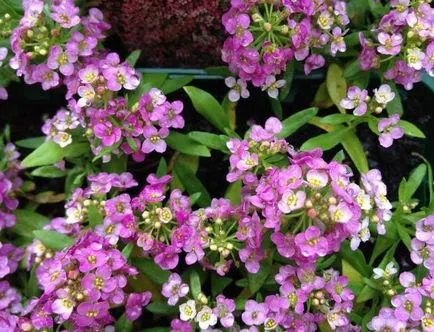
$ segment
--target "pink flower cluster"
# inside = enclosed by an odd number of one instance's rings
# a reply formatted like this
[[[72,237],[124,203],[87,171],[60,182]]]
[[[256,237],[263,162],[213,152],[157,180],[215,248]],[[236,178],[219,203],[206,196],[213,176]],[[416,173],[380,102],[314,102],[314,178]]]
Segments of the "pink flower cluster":
[[[228,64],[231,71],[241,78],[241,86],[247,81],[251,81],[253,85],[271,91],[270,96],[276,98],[278,93],[277,89],[282,86],[274,77],[284,72],[288,63],[294,58],[298,61],[304,61],[304,70],[307,75],[313,70],[324,66],[325,60],[320,51],[329,47],[329,52],[333,57],[339,52],[346,52],[344,37],[349,20],[347,15],[345,2],[337,0],[329,0],[318,3],[312,0],[293,1],[289,0],[271,3],[255,0],[248,1],[232,0],[230,10],[222,17],[226,32],[230,35],[224,43],[222,51],[222,59]]]
[[[143,161],[146,155],[155,150],[160,153],[166,150],[164,138],[168,136],[170,128],[183,128],[184,121],[181,115],[183,104],[178,101],[170,103],[160,90],[153,89],[142,96],[135,96],[136,100],[132,103],[130,98],[118,96],[121,90],[133,91],[137,89],[140,83],[140,76],[126,61],[122,63],[117,53],[109,53],[105,50],[99,50],[98,43],[105,37],[104,33],[109,27],[99,10],[94,8],[90,9],[88,17],[78,17],[78,9],[71,0],[64,0],[50,6],[50,16],[43,11],[43,1],[33,0],[27,6],[19,27],[15,29],[11,40],[12,49],[15,54],[10,63],[19,76],[24,75],[25,81],[30,84],[40,82],[45,90],[63,84],[67,87],[68,111],[63,109],[44,125],[43,132],[62,147],[71,144],[78,127],[83,127],[94,154],[103,158],[105,162],[109,161],[112,155],[131,154],[136,161]],[[50,30],[46,26],[56,26]]]
[[[2,67],[3,63],[6,58],[8,54],[8,49],[4,47],[0,47],[0,68]],[[8,98],[8,94],[6,89],[4,87],[0,86],[0,100],[5,100]]]
[[[326,320],[333,330],[344,328],[348,329],[352,327],[347,314],[352,311],[354,294],[348,287],[348,278],[331,269],[325,271],[319,276],[313,267],[298,268],[288,265],[280,267],[279,273],[275,277],[276,282],[280,285],[279,293],[266,296],[264,301],[260,302],[250,299],[245,304],[239,322],[235,320],[238,316],[234,316],[235,306],[235,301],[218,294],[215,299],[215,308],[211,308],[208,300],[203,294],[196,300],[188,300],[179,306],[180,316],[172,321],[172,330],[186,332],[193,331],[197,324],[202,331],[214,326],[219,322],[223,328],[230,328],[238,324],[242,327],[248,327],[240,330],[247,332],[255,332],[260,331],[262,327],[266,330],[272,330],[281,328],[286,330],[315,331],[318,324]],[[163,295],[168,298],[171,305],[187,295],[189,290],[187,285],[183,284],[178,274],[172,274],[167,283],[163,285]]]
[[[16,218],[12,212],[18,207],[19,202],[15,195],[16,191],[21,187],[23,182],[18,173],[21,169],[20,164],[18,159],[20,155],[16,150],[15,144],[7,143],[4,147],[3,151],[0,150],[3,155],[1,159],[0,168],[0,230],[14,226],[16,221]]]
[[[16,70],[18,76],[23,76],[27,84],[41,83],[44,90],[59,86],[65,80],[69,78],[86,59],[96,53],[98,42],[104,38],[104,33],[111,26],[104,22],[102,13],[96,8],[89,9],[89,15],[85,17],[78,17],[79,9],[72,0],[63,0],[48,4],[44,11],[45,2],[40,0],[31,0],[23,3],[24,9],[24,15],[19,25],[13,32],[11,38],[11,48],[14,55],[10,61],[11,67]]]
[[[388,295],[392,296],[391,301],[392,308],[384,307],[380,310],[379,314],[368,324],[369,329],[373,331],[383,331],[388,328],[392,331],[408,330],[415,331],[434,331],[434,314],[432,311],[432,305],[434,298],[434,224],[434,215],[431,215],[417,222],[416,227],[416,234],[412,241],[412,247],[411,258],[414,263],[418,265],[424,265],[429,272],[423,277],[417,276],[410,272],[402,272],[399,277],[399,285],[394,278],[394,273],[382,273],[381,276],[385,284],[389,285]],[[393,272],[397,272],[396,268]]]
[[[366,39],[361,32],[359,37],[362,49],[359,59],[362,70],[368,70],[372,68],[379,68],[381,62],[386,61],[393,58],[393,66],[385,72],[384,77],[397,83],[403,85],[405,89],[409,90],[413,88],[413,84],[421,80],[421,72],[424,71],[433,76],[434,62],[434,10],[429,3],[423,2],[412,2],[408,0],[392,0],[390,4],[392,8],[390,12],[383,16],[374,31],[374,40]]]
[[[54,323],[59,324],[68,321],[74,330],[83,330],[89,328],[96,330],[102,329],[115,322],[109,311],[111,307],[125,306],[126,319],[135,320],[140,316],[143,307],[149,303],[151,296],[150,292],[138,293],[126,293],[127,277],[137,275],[137,270],[129,265],[119,250],[113,248],[107,240],[91,231],[84,235],[79,237],[74,245],[60,252],[57,252],[53,258],[45,260],[36,270],[37,279],[44,293],[40,298],[32,299],[26,306],[18,322],[18,328],[29,327],[36,330],[53,328]]]
[[[23,308],[21,304],[22,297],[15,288],[11,287],[8,281],[1,280],[0,283],[0,289],[1,295],[0,302],[0,329],[3,331],[13,331],[17,324],[19,318],[18,315],[22,312]]]

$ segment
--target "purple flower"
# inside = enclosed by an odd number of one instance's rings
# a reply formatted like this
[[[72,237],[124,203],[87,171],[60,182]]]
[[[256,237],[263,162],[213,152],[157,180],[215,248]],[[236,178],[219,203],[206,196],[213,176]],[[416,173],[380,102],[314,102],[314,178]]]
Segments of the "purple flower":
[[[100,325],[95,322],[100,319],[110,315],[108,311],[109,307],[108,302],[89,303],[91,302],[84,302],[77,306],[77,315],[74,319],[75,323],[80,327],[86,327],[88,328],[96,325],[96,326]]]
[[[100,123],[96,124],[94,128],[94,133],[96,137],[102,140],[102,144],[105,146],[111,146],[115,144],[120,140],[122,136],[122,132],[120,128],[107,121],[108,122]]]
[[[221,325],[226,328],[232,327],[234,323],[234,317],[233,313],[235,310],[235,301],[231,299],[226,298],[222,295],[217,295],[216,300],[217,304],[213,311],[215,315],[219,318]]]
[[[168,304],[173,306],[174,304],[175,306],[179,299],[187,295],[189,291],[189,287],[187,284],[183,283],[181,277],[176,273],[172,273],[169,277],[168,282],[163,284],[162,291],[162,295],[168,298]]]
[[[303,207],[304,207],[305,202],[306,198],[306,194],[304,191],[300,191],[294,192],[292,190],[288,190],[283,193],[282,198],[279,202],[278,205],[279,210],[286,214],[290,213]]]
[[[32,74],[32,78],[37,82],[41,82],[43,90],[48,90],[59,85],[59,77],[58,73],[50,69],[47,65],[43,64],[41,64],[36,66]]]
[[[98,268],[94,273],[90,273],[85,276],[82,280],[82,286],[84,290],[88,293],[91,300],[96,301],[101,298],[101,292],[110,293],[116,289],[117,285],[116,279],[112,278],[112,272],[109,266],[105,265]]]
[[[263,324],[267,316],[268,310],[267,306],[263,303],[259,304],[256,301],[252,300],[248,300],[245,305],[244,311],[242,314],[242,319],[244,323],[250,326],[250,325],[254,325],[258,326]]]
[[[67,52],[69,51],[64,52],[60,46],[56,45],[50,49],[50,53],[47,62],[47,66],[51,69],[55,70],[58,69],[63,75],[68,76],[72,75],[74,72],[74,64],[77,60],[77,55],[73,53]]]
[[[404,132],[402,128],[396,125],[400,122],[400,117],[397,113],[388,118],[382,119],[378,122],[378,129],[381,134],[379,138],[380,145],[386,148],[390,147],[393,143],[393,140],[402,138],[404,136]]]
[[[431,215],[421,220],[416,223],[416,238],[420,241],[428,243],[426,244],[434,245],[434,215]]]
[[[341,106],[346,109],[354,109],[353,114],[357,116],[361,116],[365,114],[367,110],[367,103],[366,103],[368,95],[368,91],[364,89],[362,90],[356,86],[353,86],[348,89],[347,97],[343,99],[340,103]]]
[[[245,246],[247,247],[239,251],[239,256],[242,262],[245,263],[245,266],[248,272],[252,273],[256,273],[259,271],[260,267],[260,262],[264,257],[264,253],[262,248],[253,248],[249,246]]]
[[[149,304],[150,300],[151,300],[152,294],[149,292],[145,292],[141,293],[133,293],[129,294],[125,307],[125,314],[127,319],[131,321],[133,321],[139,318],[142,312],[142,308]]]
[[[69,295],[64,289],[59,289],[56,293],[57,299],[52,303],[51,308],[55,314],[59,315],[64,320],[68,320],[72,313],[74,309],[75,304],[74,302]]]
[[[225,79],[225,83],[227,87],[231,88],[231,89],[228,94],[228,97],[231,102],[235,102],[239,101],[240,97],[245,99],[249,97],[250,95],[249,91],[247,89],[247,83],[245,80],[241,79],[236,80],[234,77],[228,77]]]
[[[43,265],[39,266],[36,271],[36,275],[39,283],[44,290],[45,293],[48,294],[52,292],[56,287],[66,281],[66,274],[59,260],[55,259],[46,259]]]
[[[0,87],[0,100],[7,100],[8,98],[8,93],[6,89],[2,87]]]
[[[83,57],[92,55],[97,45],[97,39],[93,37],[89,36],[85,36],[81,33],[77,31],[73,31],[71,34],[71,39],[67,42],[66,47],[67,51],[72,54],[76,54]]]
[[[68,1],[64,1],[59,5],[52,5],[51,8],[52,12],[51,17],[54,21],[58,23],[64,28],[68,29],[74,27],[80,23],[80,18],[77,14],[79,13],[79,8],[73,5],[73,2]]]
[[[75,258],[80,262],[79,270],[82,272],[88,272],[92,270],[96,269],[106,264],[108,260],[108,256],[104,252],[100,250],[95,250],[90,247],[77,249],[75,254]]]
[[[315,54],[313,54],[306,59],[304,66],[304,71],[306,75],[308,75],[314,70],[323,67],[325,63],[325,60],[323,56]]]
[[[402,295],[398,295],[393,297],[391,301],[393,306],[395,307],[395,315],[398,319],[402,321],[406,321],[410,319],[414,321],[419,321],[424,314],[423,310],[421,308],[422,301],[422,297],[420,293],[412,291],[413,292],[408,292]]]
[[[179,256],[178,255],[180,251],[180,249],[173,246],[167,246],[162,252],[155,256],[154,260],[156,264],[157,264],[164,270],[171,270],[175,268],[178,264],[179,260]]]
[[[332,39],[331,48],[331,56],[335,56],[338,51],[341,52],[345,52],[346,50],[346,45],[343,37],[345,33],[344,31],[343,33],[340,27],[334,27],[332,31],[332,35],[333,35]]]
[[[167,128],[162,128],[158,130],[153,126],[145,126],[143,134],[146,138],[143,143],[141,151],[145,153],[149,153],[155,150],[157,152],[162,153],[166,151],[167,145],[164,139],[168,136],[169,132]]]
[[[276,77],[273,75],[270,75],[265,78],[265,83],[262,87],[262,91],[268,90],[267,91],[268,95],[273,99],[277,99],[278,97],[280,87],[281,88],[285,85],[286,81],[284,80],[280,80],[276,81]]]
[[[377,47],[378,52],[385,55],[396,55],[400,52],[403,39],[401,35],[400,34],[396,34],[390,35],[389,34],[384,32],[380,32],[377,37],[379,42],[380,42],[381,46]]]
[[[300,233],[295,236],[295,243],[299,248],[302,255],[306,257],[314,257],[318,256],[322,257],[328,254],[328,243],[326,238],[321,237],[321,233],[319,229],[315,226],[311,226],[304,232]]]

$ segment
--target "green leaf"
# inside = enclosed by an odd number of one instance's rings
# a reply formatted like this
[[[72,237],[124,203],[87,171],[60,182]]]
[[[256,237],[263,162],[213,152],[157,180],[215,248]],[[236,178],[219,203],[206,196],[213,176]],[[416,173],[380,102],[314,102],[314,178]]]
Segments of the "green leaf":
[[[346,133],[341,142],[346,152],[353,162],[357,169],[361,173],[367,173],[369,170],[368,162],[366,156],[366,154],[363,148],[362,144],[359,139],[353,131],[350,131]]]
[[[281,132],[277,136],[280,138],[285,138],[289,136],[293,133],[298,129],[304,125],[317,114],[319,108],[313,107],[298,112],[289,117],[282,121],[282,128]]]
[[[359,294],[362,289],[363,283],[363,277],[361,273],[354,267],[348,262],[346,260],[342,260],[342,275],[348,277],[349,281],[349,285],[353,291],[357,294]]]
[[[333,101],[332,101],[328,92],[326,82],[323,82],[319,87],[315,95],[312,105],[322,109],[326,109],[331,107],[332,105],[333,107]]]
[[[66,172],[54,166],[43,166],[32,170],[31,175],[39,177],[50,178],[58,178],[66,176]]]
[[[42,228],[50,222],[50,219],[42,215],[32,211],[26,210],[18,209],[13,212],[16,218],[16,223],[12,229],[12,233],[13,232],[24,237],[32,239],[33,237],[33,231],[37,230]]]
[[[125,312],[120,318],[116,320],[115,327],[115,331],[129,332],[133,331],[133,322],[128,320],[126,317]]]
[[[103,222],[103,216],[100,212],[100,211],[96,206],[92,204],[87,208],[88,210],[88,220],[91,227],[94,228],[97,226],[102,224]]]
[[[156,327],[152,328],[147,328],[142,331],[144,332],[170,332],[171,330],[170,328],[166,327]]]
[[[163,270],[156,264],[151,260],[149,259],[140,258],[142,259],[133,259],[132,261],[132,265],[136,267],[142,273],[148,276],[151,280],[160,285],[161,285],[168,281],[168,279],[170,275],[170,271]]]
[[[370,277],[371,273],[371,269],[369,265],[367,264],[364,256],[362,252],[358,249],[354,251],[350,248],[348,241],[345,241],[342,245],[338,255],[346,261],[359,272],[360,272],[361,275],[366,277]]]
[[[426,138],[425,134],[416,126],[413,124],[409,122],[404,120],[400,120],[398,123],[398,127],[399,125],[403,130],[406,135],[409,136],[420,138]]]
[[[163,84],[167,78],[167,73],[146,73],[142,75],[141,81],[136,90],[133,91],[128,94],[128,102],[129,106],[135,105],[144,94],[149,91],[153,88],[160,88]]]
[[[192,270],[189,275],[190,279],[190,288],[191,294],[192,294],[194,299],[197,300],[201,292],[201,283],[199,274],[194,270]]]
[[[375,297],[379,294],[378,290],[374,289],[367,285],[365,285],[360,293],[356,298],[356,303],[362,303],[367,301],[370,300]]]
[[[37,266],[35,264],[32,268],[32,270],[30,272],[30,276],[26,284],[25,291],[24,289],[24,294],[29,298],[38,296],[39,291],[38,284],[38,280],[36,276],[36,270]]]
[[[122,250],[122,255],[128,260],[130,257],[135,247],[134,242],[129,242]]]
[[[343,76],[345,78],[351,78],[357,75],[361,71],[360,62],[359,60],[354,60],[354,61],[349,63],[346,67],[344,71]]]
[[[205,187],[197,177],[194,172],[189,169],[185,164],[177,162],[179,163],[175,163],[174,171],[180,180],[182,184],[186,190],[189,194],[194,194],[199,192],[202,194],[197,202],[199,206],[204,207],[209,206],[211,199],[210,195]]]
[[[414,251],[413,250],[411,244],[411,238],[406,228],[403,226],[397,223],[396,224],[397,230],[400,237],[402,241],[410,252]]]
[[[59,251],[74,244],[75,240],[63,234],[59,233],[55,231],[45,230],[34,230],[33,233],[34,237],[38,239],[47,247],[54,250]]]
[[[350,122],[355,119],[355,116],[351,114],[332,114],[330,115],[329,115],[320,119],[321,122],[325,124],[339,124],[347,122]]]
[[[141,55],[141,50],[134,50],[134,51],[130,53],[126,60],[131,67],[135,67],[136,64]]]
[[[294,77],[295,69],[295,60],[291,60],[293,61],[288,62],[283,78],[285,80],[285,84],[280,91],[279,98],[280,101],[284,101],[288,96],[288,95],[291,90],[292,85]]]
[[[16,145],[19,147],[32,149],[36,149],[37,148],[45,142],[45,136],[41,136],[43,137],[36,137],[20,140],[15,142],[15,146]]]
[[[167,174],[167,163],[164,157],[161,157],[156,173],[156,174],[158,177],[162,177],[162,176]]]
[[[341,128],[324,134],[319,135],[308,140],[300,147],[300,151],[307,151],[318,147],[324,150],[324,151],[329,150],[341,142],[343,138],[351,129],[350,127]]]
[[[249,289],[253,296],[262,286],[270,273],[271,267],[269,263],[263,261],[258,272],[254,274],[253,273],[249,273],[248,275]]]
[[[139,151],[138,150],[137,144],[135,140],[133,139],[135,138],[130,137],[126,137],[127,142],[131,149],[135,152]]]
[[[188,136],[174,131],[172,131],[169,136],[165,139],[168,145],[173,149],[179,152],[190,155],[196,156],[209,157],[211,156],[210,152],[207,147],[199,143]]]
[[[65,181],[65,192],[68,198],[76,188],[81,187],[87,174],[87,173],[83,171],[80,166],[69,171]]]
[[[338,65],[332,62],[329,67],[327,74],[326,80],[327,90],[330,97],[333,102],[339,110],[343,113],[345,113],[345,111],[340,105],[341,100],[345,98],[347,93],[347,84],[343,76],[343,72],[342,68]]]
[[[190,206],[194,206],[196,203],[200,198],[202,194],[199,192],[191,195],[190,196],[189,198]]]
[[[406,181],[405,186],[405,193],[406,194],[402,195],[402,199],[404,202],[408,202],[413,196],[416,192],[425,177],[427,172],[427,168],[426,164],[421,164],[415,168],[411,173],[408,180]],[[401,200],[401,195],[400,198]]]
[[[281,120],[283,116],[282,106],[279,100],[277,100],[273,98],[269,97],[269,99],[273,112],[276,116],[277,118]]]
[[[386,109],[388,114],[390,115],[395,114],[399,114],[401,117],[403,113],[404,113],[401,98],[398,90],[396,84],[390,81],[388,81],[388,85],[392,88],[391,89],[395,94],[395,96],[393,100],[386,105]]]
[[[375,242],[375,244],[369,263],[372,266],[377,258],[392,246],[394,242],[394,240],[389,239],[385,237],[378,237]]]
[[[126,155],[121,155],[119,156],[113,155],[108,163],[103,163],[102,165],[102,169],[104,172],[111,173],[121,174],[127,171],[127,163],[128,159]]]
[[[227,128],[229,128],[229,120],[225,113],[223,108],[215,98],[207,92],[195,87],[191,86],[185,86],[184,89],[189,96],[191,100],[196,111],[204,117],[214,126],[218,129],[225,133]]]
[[[239,180],[229,184],[228,188],[227,188],[224,196],[227,200],[228,198],[234,206],[239,205],[241,201],[241,192],[242,184],[241,180]]]
[[[369,115],[368,118],[368,125],[371,131],[376,134],[379,135],[380,135],[380,133],[378,129],[378,125],[379,119],[371,115]]]
[[[64,158],[72,157],[77,157],[86,153],[89,149],[89,145],[86,143],[73,143],[65,148],[61,148],[58,144],[51,140],[44,143],[35,150],[22,161],[21,165],[26,168],[41,166],[50,165],[54,164],[60,161]]]
[[[230,138],[224,135],[218,135],[206,132],[193,131],[188,134],[188,136],[197,142],[210,148],[215,150],[219,150],[228,153],[229,151],[226,145],[226,143],[229,139]]]
[[[162,90],[165,95],[169,94],[180,89],[189,83],[193,80],[193,76],[183,76],[171,79],[167,79],[161,87],[160,89]]]
[[[164,302],[154,302],[145,307],[147,308],[146,309],[151,312],[157,314],[162,314],[166,315],[175,314],[179,313],[179,310],[177,306],[171,306]]]
[[[214,297],[222,293],[225,288],[231,284],[233,280],[230,278],[218,276],[217,275],[213,273],[211,276],[211,288],[212,294]]]

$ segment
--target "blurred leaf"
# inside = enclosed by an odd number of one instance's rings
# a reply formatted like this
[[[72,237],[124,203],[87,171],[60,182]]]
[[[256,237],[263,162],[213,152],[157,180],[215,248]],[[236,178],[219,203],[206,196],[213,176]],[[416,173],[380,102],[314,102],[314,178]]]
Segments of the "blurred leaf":
[[[281,132],[276,136],[280,138],[285,138],[289,136],[293,133],[298,129],[304,125],[317,114],[319,108],[313,107],[298,112],[289,117],[282,121],[282,128]]]
[[[62,234],[55,231],[47,230],[34,230],[33,233],[34,237],[39,240],[47,247],[54,250],[59,251],[74,244],[74,239]]]
[[[128,260],[130,257],[133,251],[135,246],[134,242],[129,242],[122,250],[122,255]]]
[[[376,259],[393,245],[394,241],[385,237],[378,237],[375,242],[374,248],[369,262],[369,265],[373,265]]]
[[[361,273],[354,267],[348,262],[346,260],[342,260],[342,275],[348,277],[349,281],[349,286],[356,294],[360,294],[361,291],[363,286],[363,277]]]
[[[157,314],[169,315],[172,314],[178,314],[179,310],[177,306],[171,306],[169,305],[165,302],[153,302],[146,306],[146,309],[151,312]]]
[[[404,112],[400,95],[395,83],[388,81],[388,84],[391,88],[395,95],[394,99],[386,105],[387,113],[390,115],[394,114],[398,114],[402,116]]]
[[[193,80],[193,76],[183,76],[171,79],[167,79],[161,87],[161,89],[165,95],[169,94],[180,89],[189,83]]]
[[[355,116],[351,114],[332,114],[325,117],[321,118],[320,119],[321,122],[327,124],[339,124],[347,122],[349,122],[355,119]]]
[[[366,154],[360,141],[360,140],[353,131],[348,131],[344,136],[341,142],[346,152],[353,162],[357,169],[361,173],[367,173],[369,170],[368,162],[366,156]]]
[[[259,271],[255,274],[251,273],[248,274],[248,281],[249,289],[252,295],[256,293],[262,286],[270,273],[271,267],[269,263],[265,261],[262,261],[261,264]]]
[[[291,90],[292,85],[294,77],[295,69],[295,60],[292,60],[288,62],[283,78],[284,79],[286,83],[285,84],[280,91],[279,98],[280,101],[284,101],[288,96],[288,95]]]
[[[134,51],[130,53],[126,59],[126,60],[130,66],[134,68],[136,66],[137,62],[141,55],[141,50],[134,50]]]
[[[190,281],[190,290],[192,295],[195,300],[198,300],[198,298],[201,292],[201,283],[199,274],[195,270],[191,270],[190,275],[189,273]]]
[[[397,230],[400,237],[402,241],[410,252],[414,251],[413,250],[411,244],[411,238],[406,228],[398,223],[396,223]]]
[[[398,127],[399,126],[403,129],[405,134],[408,136],[410,136],[420,138],[426,138],[425,134],[417,127],[413,124],[409,122],[404,120],[400,120],[398,123]]]
[[[165,139],[168,145],[173,149],[182,153],[195,156],[209,157],[211,156],[210,152],[207,147],[199,143],[188,136],[178,132],[172,131],[169,136]]]
[[[218,295],[219,294],[223,293],[223,290],[232,283],[233,280],[230,278],[220,276],[213,273],[211,276],[211,286],[212,294],[214,297]]]
[[[33,238],[33,231],[36,230],[41,229],[50,222],[50,219],[42,215],[32,211],[18,209],[13,212],[16,217],[16,223],[12,229],[13,232],[22,236],[29,238]]]
[[[310,150],[314,148],[320,148],[324,150],[329,150],[341,142],[343,138],[348,132],[352,128],[348,127],[344,127],[346,128],[341,128],[334,131],[316,136],[306,141],[300,148],[301,151],[306,151]]]
[[[43,166],[32,170],[31,175],[39,177],[50,178],[58,178],[66,176],[66,172],[54,166]]]
[[[32,149],[36,149],[37,148],[45,142],[45,137],[43,136],[41,137],[36,137],[20,140],[15,142],[15,146],[16,145],[19,147]]]
[[[224,198],[229,199],[234,206],[239,205],[241,201],[241,192],[242,184],[241,180],[237,180],[236,182],[230,183],[226,190]]]
[[[148,276],[151,280],[160,285],[167,282],[170,275],[170,271],[163,270],[153,261],[149,259],[141,258],[139,259],[133,259],[132,261],[132,265],[136,267],[140,272]]]
[[[359,272],[361,275],[369,278],[371,274],[371,268],[366,262],[365,258],[362,252],[358,249],[354,251],[350,248],[348,241],[344,241],[338,254],[338,255],[346,261]]]
[[[327,88],[328,93],[331,99],[338,109],[343,113],[345,113],[345,111],[340,105],[341,100],[345,98],[347,93],[347,84],[343,76],[343,72],[342,68],[338,65],[332,62],[329,67],[327,74],[326,80]]]
[[[167,163],[164,157],[161,157],[156,173],[156,174],[158,177],[162,177],[162,176],[167,174]]]
[[[88,211],[88,220],[90,225],[93,229],[97,226],[103,224],[103,216],[98,208],[93,204],[87,207]]]
[[[269,97],[269,99],[273,112],[277,118],[281,120],[283,116],[282,106],[279,100],[277,100],[273,98]]]
[[[229,139],[230,138],[224,135],[218,135],[206,132],[193,131],[188,134],[188,136],[197,142],[210,148],[215,150],[219,150],[223,152],[228,153],[229,151],[226,145],[226,143]]]
[[[204,186],[194,173],[187,166],[179,162],[175,164],[174,170],[179,179],[186,190],[190,194],[194,194],[199,192],[202,194],[197,202],[199,206],[204,207],[209,206],[211,199],[210,195]]]
[[[116,320],[115,325],[115,331],[129,332],[133,331],[133,322],[128,320],[126,317],[125,312],[120,318]]]
[[[127,159],[128,159],[126,155],[121,155],[119,156],[113,155],[108,163],[103,163],[102,165],[102,169],[104,172],[111,173],[121,174],[127,171]]]
[[[320,85],[313,100],[312,105],[322,109],[326,109],[331,107],[334,104],[328,92],[326,83],[325,82]]]

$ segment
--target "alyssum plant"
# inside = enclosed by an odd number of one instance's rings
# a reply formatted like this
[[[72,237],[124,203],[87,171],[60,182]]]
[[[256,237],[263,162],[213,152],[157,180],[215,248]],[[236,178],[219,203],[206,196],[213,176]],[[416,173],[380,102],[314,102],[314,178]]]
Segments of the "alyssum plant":
[[[0,98],[7,99],[6,85],[17,76],[27,84],[41,84],[43,91],[64,86],[66,105],[41,125],[44,136],[28,138],[12,143],[9,127],[5,125],[0,142],[0,330],[5,331],[238,331],[434,331],[434,204],[432,166],[421,156],[421,163],[400,183],[397,201],[390,202],[384,180],[388,175],[370,167],[356,128],[366,123],[385,149],[405,135],[425,139],[423,131],[404,119],[399,84],[408,90],[434,68],[434,11],[427,1],[393,0],[384,4],[375,1],[291,0],[232,0],[222,21],[228,36],[222,47],[222,58],[236,78],[227,73],[226,82],[230,90],[221,104],[209,92],[187,85],[192,77],[169,78],[163,74],[141,74],[133,68],[140,55],[136,51],[125,60],[104,47],[104,40],[110,26],[97,8],[83,9],[71,0],[34,0],[20,1],[1,0],[0,36],[6,40],[0,51],[1,79]],[[319,88],[312,107],[283,118],[282,102],[289,94],[298,62],[303,62],[305,75],[329,63],[324,83]],[[241,133],[236,127],[236,108],[239,100],[250,96],[247,86],[250,82],[268,93],[275,115]],[[223,156],[227,165],[225,197],[213,197],[196,174],[202,158],[210,158],[212,152]],[[184,104],[166,96],[183,87],[194,108],[215,130],[180,132],[189,120],[183,113]],[[291,135],[308,123],[326,131],[295,147],[291,145]],[[42,179],[56,179],[65,186],[63,192],[42,191],[34,183]],[[418,187],[429,187],[426,202],[418,200]],[[65,208],[49,210],[45,203],[62,203]],[[335,106],[339,113],[325,115],[322,109]],[[150,164],[149,173],[130,166]],[[334,157],[326,151],[343,146]]]

